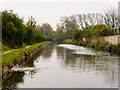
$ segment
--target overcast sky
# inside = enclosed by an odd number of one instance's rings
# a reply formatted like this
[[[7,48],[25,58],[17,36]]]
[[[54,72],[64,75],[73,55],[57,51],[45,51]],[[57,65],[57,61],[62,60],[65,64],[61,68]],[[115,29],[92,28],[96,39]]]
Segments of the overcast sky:
[[[43,23],[47,23],[51,24],[51,25],[55,31],[57,23],[61,22],[58,20],[63,16],[69,16],[75,14],[91,13],[95,12],[102,13],[107,9],[111,8],[112,7],[117,9],[118,7],[118,1],[120,0],[1,0],[0,3],[0,10],[7,10],[11,9],[21,17],[22,17],[26,18],[24,19],[25,21],[28,20],[28,17],[33,16],[37,22],[37,24],[43,25],[41,24]]]

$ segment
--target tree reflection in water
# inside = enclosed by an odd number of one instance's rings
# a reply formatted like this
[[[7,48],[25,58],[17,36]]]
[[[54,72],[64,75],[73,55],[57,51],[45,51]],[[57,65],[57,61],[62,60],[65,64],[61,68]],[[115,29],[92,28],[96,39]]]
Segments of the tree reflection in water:
[[[117,56],[111,55],[109,53],[103,52],[99,53],[98,50],[94,55],[86,54],[76,54],[74,53],[77,48],[74,50],[69,49],[62,47],[58,47],[54,45],[57,45],[52,43],[47,45],[45,46],[47,47],[40,49],[40,51],[35,54],[25,65],[22,65],[22,67],[35,67],[37,62],[38,66],[39,66],[39,63],[44,63],[44,59],[47,66],[48,65],[52,65],[54,68],[53,67],[53,72],[56,67],[56,66],[54,67],[54,65],[52,64],[60,65],[60,70],[62,69],[66,71],[67,70],[71,71],[73,73],[80,73],[78,74],[86,73],[85,75],[89,74],[100,75],[100,77],[104,77],[105,78],[104,81],[105,83],[109,83],[109,84],[112,88],[112,84],[116,85],[117,81],[118,73],[118,60]],[[5,79],[3,79],[3,88],[16,88],[18,87],[17,84],[25,82],[23,78],[24,76],[24,75],[31,77],[31,82],[33,78],[34,80],[35,78],[36,82],[39,82],[38,78],[36,78],[45,73],[43,72],[44,73],[39,72],[36,70],[32,71],[28,71],[24,73],[25,72],[12,72],[10,75],[10,76]],[[48,62],[53,62],[51,61],[55,61],[54,63],[50,63]],[[48,69],[47,71],[51,70],[52,69]],[[54,57],[51,55],[55,55]],[[52,73],[54,74],[56,72]],[[66,74],[67,76],[67,71]],[[44,79],[44,74],[43,77]],[[82,52],[84,52],[83,50]],[[38,63],[37,61],[38,59]],[[47,61],[48,60],[50,61]]]
[[[101,74],[99,75],[104,75],[104,77],[106,77],[105,83],[106,81],[106,83],[109,82],[116,82],[117,79],[116,79],[118,76],[118,60],[117,56],[111,55],[108,53],[104,52],[100,53],[96,53],[95,55],[79,54],[74,54],[74,50],[71,50],[66,48],[60,47],[56,47],[57,56],[58,60],[62,60],[58,62],[61,62],[61,66],[62,68],[70,70],[74,72],[74,73],[81,72],[81,73],[84,72],[89,72],[93,71],[96,75]]]
[[[45,57],[47,61],[47,58],[50,58],[52,53],[53,53],[53,49],[56,44],[54,43],[50,43],[47,45],[46,46],[44,49],[44,53],[43,51],[42,56],[44,59]]]
[[[16,85],[19,83],[23,83],[24,81],[24,79],[23,78],[25,73],[23,72],[12,72],[7,78],[3,79],[2,80],[2,88],[3,90],[7,88],[11,89],[11,90],[19,87]]]
[[[2,87],[3,89],[8,88],[13,89],[18,88],[18,85],[17,87],[18,83],[23,83],[24,82],[24,78],[23,80],[25,73],[28,73],[26,72],[11,72],[9,76],[7,78],[3,79],[2,80]],[[34,62],[41,54],[44,50],[44,48],[41,49],[34,55],[33,56],[26,64],[23,64],[19,67],[34,67]],[[28,71],[30,77],[33,78],[33,77],[37,72],[37,70],[33,70],[35,71]]]

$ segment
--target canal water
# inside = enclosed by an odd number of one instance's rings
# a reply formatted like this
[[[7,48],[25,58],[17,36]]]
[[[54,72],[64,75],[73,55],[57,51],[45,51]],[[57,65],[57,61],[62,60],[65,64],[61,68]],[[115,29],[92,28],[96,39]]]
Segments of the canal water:
[[[52,43],[50,43],[43,48],[35,55],[33,57],[29,62],[24,65],[18,66],[21,68],[41,68],[37,70],[27,71],[13,71],[7,78],[3,79],[3,88],[117,88],[118,86],[118,56],[114,55],[112,55],[109,53],[101,51],[97,51],[93,49],[85,47],[67,44],[59,44],[59,45]]]

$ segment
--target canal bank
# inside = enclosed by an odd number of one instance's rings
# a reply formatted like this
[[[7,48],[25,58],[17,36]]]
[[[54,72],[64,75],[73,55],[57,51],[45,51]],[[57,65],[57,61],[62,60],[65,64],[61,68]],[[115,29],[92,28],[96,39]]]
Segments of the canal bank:
[[[95,49],[100,50],[106,51],[117,55],[120,55],[120,35],[116,35],[112,36],[106,36],[102,37],[88,38],[83,38],[83,43],[82,40],[80,44],[83,45],[90,47]]]
[[[71,42],[66,42],[66,41],[63,43],[68,44],[77,45],[81,46],[88,47],[98,50],[100,50],[112,53],[112,54],[119,55],[120,57],[120,44],[113,44],[107,41],[103,40],[96,40],[89,38],[87,39],[82,41],[81,39],[81,41],[77,41],[69,40]]]
[[[36,52],[37,52],[47,44],[49,42],[40,42],[42,43],[38,43],[34,45],[24,48],[13,51],[2,55],[2,77],[6,77],[10,72],[12,67],[17,66],[22,64],[26,64],[24,63],[28,62],[28,59],[29,61],[32,57],[32,56],[36,54]],[[26,51],[27,55],[26,57],[25,53]]]

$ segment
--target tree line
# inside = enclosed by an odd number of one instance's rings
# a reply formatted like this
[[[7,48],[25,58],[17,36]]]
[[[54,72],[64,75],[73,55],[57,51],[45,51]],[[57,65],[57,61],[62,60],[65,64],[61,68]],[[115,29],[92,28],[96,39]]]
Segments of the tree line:
[[[93,37],[106,36],[113,35],[114,33],[113,29],[116,27],[118,27],[118,11],[116,9],[110,8],[112,9],[108,9],[104,14],[100,13],[94,13],[82,14],[78,14],[69,16],[61,17],[60,22],[59,24],[58,22],[57,29],[55,35],[55,39],[57,42],[61,42],[65,40],[66,39],[75,39],[75,37],[79,37],[79,39],[83,38],[84,36],[84,38]],[[79,32],[79,36],[78,34]]]
[[[7,11],[8,10],[4,10],[1,14],[2,14],[2,40],[3,44],[8,46],[11,47],[16,48],[23,45],[24,43],[27,44],[31,44],[41,42],[46,40],[49,41],[63,42],[64,40],[69,39],[76,41],[82,40],[82,38],[96,37],[113,35],[114,33],[113,29],[116,27],[118,27],[118,19],[117,10],[113,9],[108,9],[104,14],[98,13],[79,14],[69,16],[61,17],[60,21],[61,22],[57,24],[57,28],[55,32],[49,23],[44,23],[40,26],[41,25],[36,25],[37,22],[34,20],[36,19],[31,16],[31,18],[30,16],[27,22],[25,23],[23,18],[21,18],[11,10]]]
[[[41,26],[39,25],[36,26],[36,29],[39,30],[41,30],[39,31],[47,36],[47,39],[45,40],[53,42],[54,40],[54,35],[55,31],[53,29],[50,24],[46,23],[43,23]]]
[[[34,19],[31,15],[26,23],[24,22],[23,18],[21,18],[11,10],[5,10],[1,12],[2,20],[2,41],[3,45],[5,45],[9,47],[16,48],[23,46],[24,42],[25,44],[29,44],[38,43],[46,40],[50,40],[47,38],[51,35],[47,35],[49,34],[45,32],[47,32],[45,28],[48,26],[50,26],[46,29],[48,30],[50,27],[52,33],[52,28],[48,23],[46,26],[46,24],[42,26],[41,25],[39,29],[38,27],[40,26],[36,25],[35,17]],[[43,33],[42,30],[44,29],[45,29]],[[49,29],[48,33],[50,31]]]

